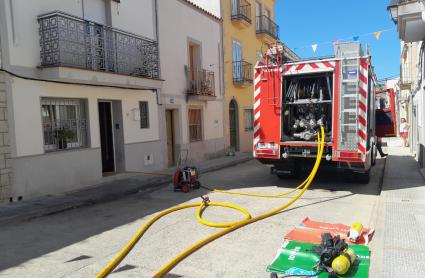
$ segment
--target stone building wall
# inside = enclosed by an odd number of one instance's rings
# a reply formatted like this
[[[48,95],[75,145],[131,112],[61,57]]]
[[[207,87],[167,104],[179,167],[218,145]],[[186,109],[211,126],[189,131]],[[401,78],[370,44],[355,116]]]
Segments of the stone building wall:
[[[8,110],[6,88],[5,80],[6,76],[5,72],[0,72],[0,202],[8,201],[11,196],[11,187],[12,173],[11,169],[12,167],[11,162],[12,162],[10,150],[9,133],[8,114]]]

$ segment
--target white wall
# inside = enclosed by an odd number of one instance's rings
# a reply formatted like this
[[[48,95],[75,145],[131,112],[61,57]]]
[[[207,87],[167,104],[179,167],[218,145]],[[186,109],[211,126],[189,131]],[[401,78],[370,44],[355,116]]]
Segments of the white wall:
[[[187,112],[188,106],[201,108],[203,111],[203,134],[205,140],[219,138],[223,137],[223,112],[222,93],[220,89],[220,45],[221,43],[220,22],[194,8],[193,7],[178,0],[169,0],[165,1],[159,1],[159,41],[162,78],[166,80],[160,93],[165,97],[165,103],[169,105],[169,99],[174,97],[174,104],[181,105],[181,129],[182,143],[188,143],[188,132],[187,128],[188,117]],[[217,101],[199,102],[195,102],[190,99],[188,105],[186,102],[186,95],[187,83],[184,66],[189,64],[188,51],[188,46],[189,40],[201,45],[201,64],[204,69],[214,71],[215,83],[215,92],[217,97]]]
[[[84,19],[95,21],[102,24],[106,24],[106,1],[104,0],[81,0],[83,4],[82,5],[84,8]]]
[[[39,38],[37,16],[57,10],[79,17],[83,17],[83,9],[82,0],[0,0],[4,2],[6,9],[0,12],[0,16],[6,15],[8,26],[8,32],[10,55],[10,64],[20,66],[31,67],[33,68],[40,65],[40,57]],[[111,5],[111,16],[113,27],[153,39],[155,37],[153,0],[126,0],[118,4],[114,2]],[[104,23],[105,19],[104,8],[102,8],[103,0],[84,0],[85,11],[86,17]]]
[[[111,10],[112,26],[123,30],[131,33],[138,34],[151,39],[156,39],[155,30],[154,4],[154,0],[125,0],[120,2],[122,3],[111,2]],[[165,2],[162,0],[158,0],[158,2]],[[166,0],[167,3],[170,0]]]
[[[100,141],[97,100],[122,100],[124,139],[124,144],[159,140],[159,132],[158,109],[156,102],[156,95],[151,91],[142,91],[108,88],[102,88],[74,85],[67,85],[47,83],[30,81],[14,78],[12,84],[12,91],[13,115],[15,124],[14,128],[16,140],[16,151],[15,156],[21,156],[36,155],[44,153],[40,100],[41,97],[55,97],[80,98],[88,100],[88,110],[90,145],[92,148],[100,147]],[[138,109],[139,105],[139,101],[149,101],[149,111],[150,129],[140,129],[140,122],[133,119],[132,109]]]
[[[191,2],[205,10],[209,12],[218,17],[221,17],[220,4],[220,0],[188,0]],[[229,1],[231,0],[227,0]]]

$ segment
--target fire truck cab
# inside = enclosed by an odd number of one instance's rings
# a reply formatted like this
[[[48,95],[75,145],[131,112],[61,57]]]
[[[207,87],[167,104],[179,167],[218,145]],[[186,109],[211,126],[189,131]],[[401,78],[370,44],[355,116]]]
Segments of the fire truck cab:
[[[376,159],[376,142],[377,144],[375,117],[376,104],[375,91],[376,78],[368,51],[364,55],[360,42],[334,43],[334,56],[282,63],[282,51],[278,46],[268,50],[262,63],[258,63],[255,68],[254,93],[254,123],[253,156],[262,163],[272,165],[272,172],[281,177],[291,176],[302,166],[312,164],[317,154],[317,133],[323,125],[326,135],[325,139],[326,145],[323,157],[325,164],[349,170],[356,175],[358,180],[369,182],[370,170]]]

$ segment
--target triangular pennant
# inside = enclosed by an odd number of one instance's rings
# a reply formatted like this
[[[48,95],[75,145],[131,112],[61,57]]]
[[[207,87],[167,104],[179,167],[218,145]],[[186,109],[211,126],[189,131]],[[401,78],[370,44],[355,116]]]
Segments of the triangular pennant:
[[[381,31],[376,31],[378,32],[374,32],[376,39],[379,40],[380,39]]]
[[[318,45],[319,44],[313,44],[312,47],[313,52],[316,52]]]
[[[358,41],[359,40],[359,36],[354,36],[353,39],[354,41]]]

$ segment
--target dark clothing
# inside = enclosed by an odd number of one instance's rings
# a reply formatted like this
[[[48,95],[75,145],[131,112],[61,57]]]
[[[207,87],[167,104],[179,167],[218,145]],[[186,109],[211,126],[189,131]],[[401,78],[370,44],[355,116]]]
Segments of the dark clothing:
[[[382,149],[382,144],[380,139],[378,139],[378,141],[376,145],[376,147],[381,157],[385,157],[388,155],[384,153]]]

